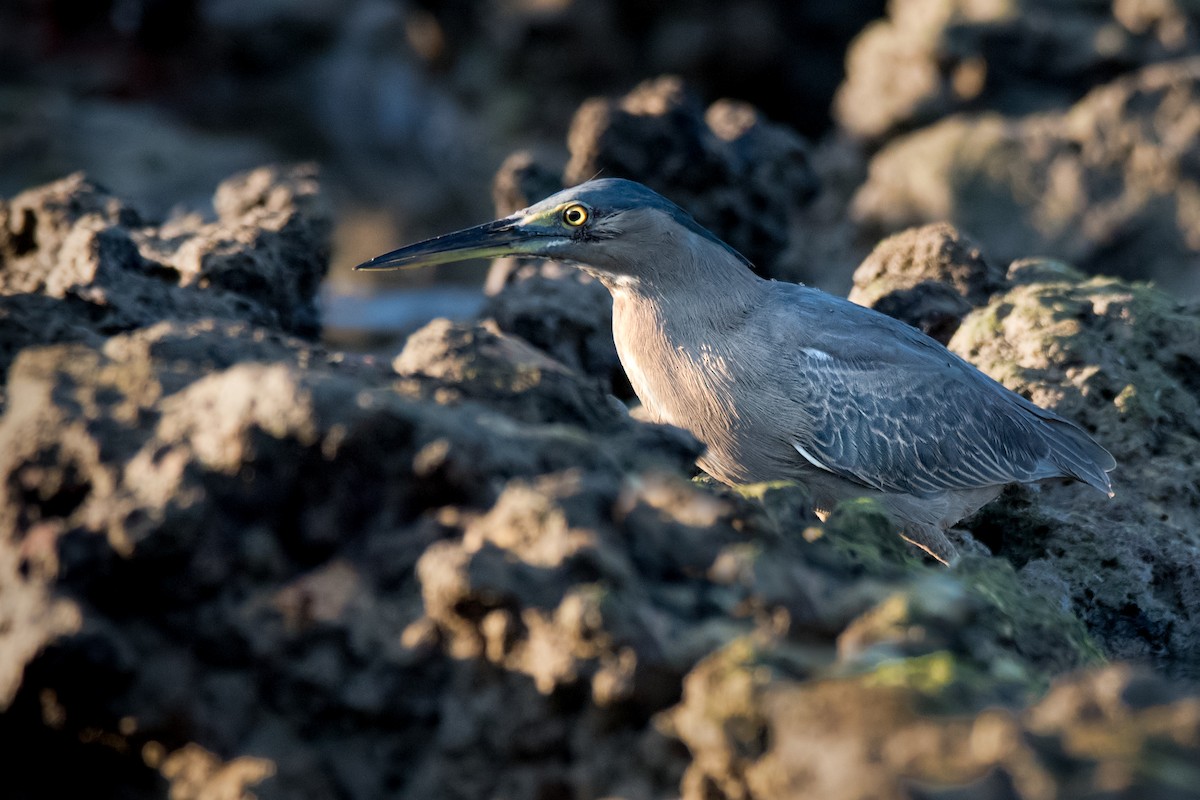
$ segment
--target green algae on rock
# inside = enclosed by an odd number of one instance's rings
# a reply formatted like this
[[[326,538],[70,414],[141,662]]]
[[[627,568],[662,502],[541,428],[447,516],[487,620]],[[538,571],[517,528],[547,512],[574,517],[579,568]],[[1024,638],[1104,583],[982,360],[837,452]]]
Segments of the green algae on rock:
[[[1092,796],[1103,791],[1130,797],[1184,797],[1194,785],[1196,753],[1200,751],[1200,702],[1182,696],[1164,680],[1117,665],[1058,678],[1048,693],[1024,711],[990,708],[932,709],[921,698],[953,681],[958,667],[944,651],[893,663],[857,676],[800,681],[768,645],[749,646],[739,642],[711,655],[687,676],[682,703],[661,717],[660,725],[686,742],[693,756],[682,783],[684,800],[720,797],[759,800],[783,798],[958,798],[999,797],[1021,800]]]
[[[1015,263],[1009,273],[1010,288],[965,318],[949,347],[1012,389],[1082,424],[1113,453],[1119,465],[1113,477],[1115,498],[1104,502],[1064,485],[1045,485],[1033,496],[1026,490],[1007,493],[965,525],[999,555],[1009,557],[1032,583],[1059,585],[1062,599],[1083,619],[1106,653],[1113,657],[1149,659],[1170,672],[1196,677],[1200,656],[1200,609],[1192,588],[1200,584],[1200,484],[1189,461],[1200,446],[1200,313],[1150,286],[1107,278],[1088,278],[1058,261],[1028,260]]]

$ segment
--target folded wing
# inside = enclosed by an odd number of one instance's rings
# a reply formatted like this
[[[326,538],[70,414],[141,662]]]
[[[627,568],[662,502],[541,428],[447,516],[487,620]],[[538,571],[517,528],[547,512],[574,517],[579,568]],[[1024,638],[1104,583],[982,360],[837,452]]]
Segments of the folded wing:
[[[799,407],[790,441],[800,457],[814,466],[883,491],[923,495],[1062,476],[1076,478],[1111,496],[1111,484],[1107,472],[1116,466],[1112,456],[1073,423],[1016,395],[913,328],[843,300],[829,308],[821,308],[824,324],[815,336],[807,324],[796,348],[797,384],[790,399]]]

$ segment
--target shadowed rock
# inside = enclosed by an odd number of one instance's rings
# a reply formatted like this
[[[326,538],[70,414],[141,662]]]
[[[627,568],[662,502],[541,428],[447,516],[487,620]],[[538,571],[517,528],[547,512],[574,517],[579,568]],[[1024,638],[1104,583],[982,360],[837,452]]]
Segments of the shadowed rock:
[[[1200,747],[1193,702],[1160,678],[1119,665],[1059,679],[1045,697],[1022,712],[956,706],[951,714],[929,713],[929,697],[944,696],[952,685],[965,686],[977,679],[949,656],[886,662],[856,674],[820,681],[805,681],[785,648],[770,645],[756,648],[740,642],[703,662],[687,678],[683,703],[670,712],[668,725],[687,742],[695,757],[683,780],[683,797],[692,800],[716,796],[745,798],[864,797],[934,800],[1031,800],[1042,797],[1088,797],[1110,793],[1130,797],[1186,797],[1179,784],[1197,775],[1193,760]]]
[[[1181,304],[1153,288],[1106,278],[1088,278],[1060,263],[1028,259],[1009,268],[1009,288],[967,316],[949,346],[1009,387],[1038,403],[1049,404],[1100,437],[1120,465],[1113,475],[1115,498],[1099,508],[1094,500],[1073,495],[1065,486],[1050,485],[1034,496],[1017,490],[965,525],[997,552],[1018,565],[1030,583],[1057,588],[1062,601],[1075,609],[1111,655],[1153,662],[1165,671],[1195,678],[1200,660],[1200,617],[1193,599],[1200,584],[1200,491],[1188,460],[1200,445],[1200,390],[1195,353],[1200,352],[1200,316],[1194,306]]]
[[[879,243],[854,274],[854,286],[847,299],[875,309],[906,322],[946,345],[962,319],[974,307],[983,304],[1005,284],[1003,274],[984,260],[977,246],[948,224],[933,224],[922,228],[906,230]]]
[[[218,220],[206,223],[196,215],[176,218],[160,226],[145,224],[136,213],[79,174],[0,203],[0,295],[38,293],[66,301],[89,316],[92,327],[106,334],[129,330],[163,319],[198,319],[204,317],[243,319],[311,336],[320,328],[313,298],[327,268],[330,223],[319,199],[314,167],[265,168],[231,178],[218,188],[213,201]]]
[[[806,141],[785,128],[768,122],[749,105],[723,100],[706,108],[677,78],[665,77],[642,83],[620,99],[594,98],[581,105],[567,137],[571,156],[560,182],[553,177],[553,171],[529,153],[515,153],[502,165],[493,184],[497,213],[503,215],[538,201],[564,186],[577,184],[596,176],[635,178],[679,203],[707,227],[752,260],[761,274],[793,278],[802,271],[790,250],[793,218],[817,194],[818,184]],[[523,337],[570,366],[603,379],[621,398],[633,396],[619,364],[611,334],[611,297],[589,277],[558,264],[498,258],[489,272],[486,289],[489,299],[480,316],[495,319],[501,329]]]
[[[1064,107],[1115,76],[1142,66],[1195,53],[1197,12],[1184,4],[1123,2],[1105,3],[1043,3],[1026,1],[987,3],[892,0],[886,18],[869,24],[848,49],[846,78],[836,94],[833,114],[842,128],[857,137],[875,143],[962,110],[990,109],[1013,116]]]
[[[1199,285],[1200,226],[1191,174],[1200,149],[1194,111],[1200,91],[1200,60],[1194,58],[1149,67],[1096,89],[1066,111],[1010,120],[994,114],[955,116],[891,142],[871,160],[869,177],[854,199],[852,213],[870,231],[887,232],[943,219],[971,233],[994,259],[1003,262],[1034,255],[1054,256],[1089,272],[1153,279],[1169,290],[1193,293]]]

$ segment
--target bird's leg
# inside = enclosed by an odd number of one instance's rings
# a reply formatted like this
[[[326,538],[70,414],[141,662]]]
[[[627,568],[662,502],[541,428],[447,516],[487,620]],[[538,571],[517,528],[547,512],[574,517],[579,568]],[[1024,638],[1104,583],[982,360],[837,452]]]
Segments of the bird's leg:
[[[926,526],[908,525],[901,532],[901,538],[920,549],[945,566],[951,567],[956,564],[960,557],[958,550],[941,529],[934,526]]]

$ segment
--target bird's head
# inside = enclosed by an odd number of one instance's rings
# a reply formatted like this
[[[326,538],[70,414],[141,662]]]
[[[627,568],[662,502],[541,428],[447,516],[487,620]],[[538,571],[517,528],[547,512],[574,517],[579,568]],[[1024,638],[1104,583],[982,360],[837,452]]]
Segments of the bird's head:
[[[677,205],[639,183],[621,179],[593,180],[564,190],[507,217],[489,223],[422,241],[377,257],[355,268],[361,270],[413,268],[473,259],[518,256],[572,261],[591,268],[602,276],[614,279],[645,277],[645,272],[664,269],[692,257],[700,240],[718,248],[747,267],[750,262],[704,228]]]

